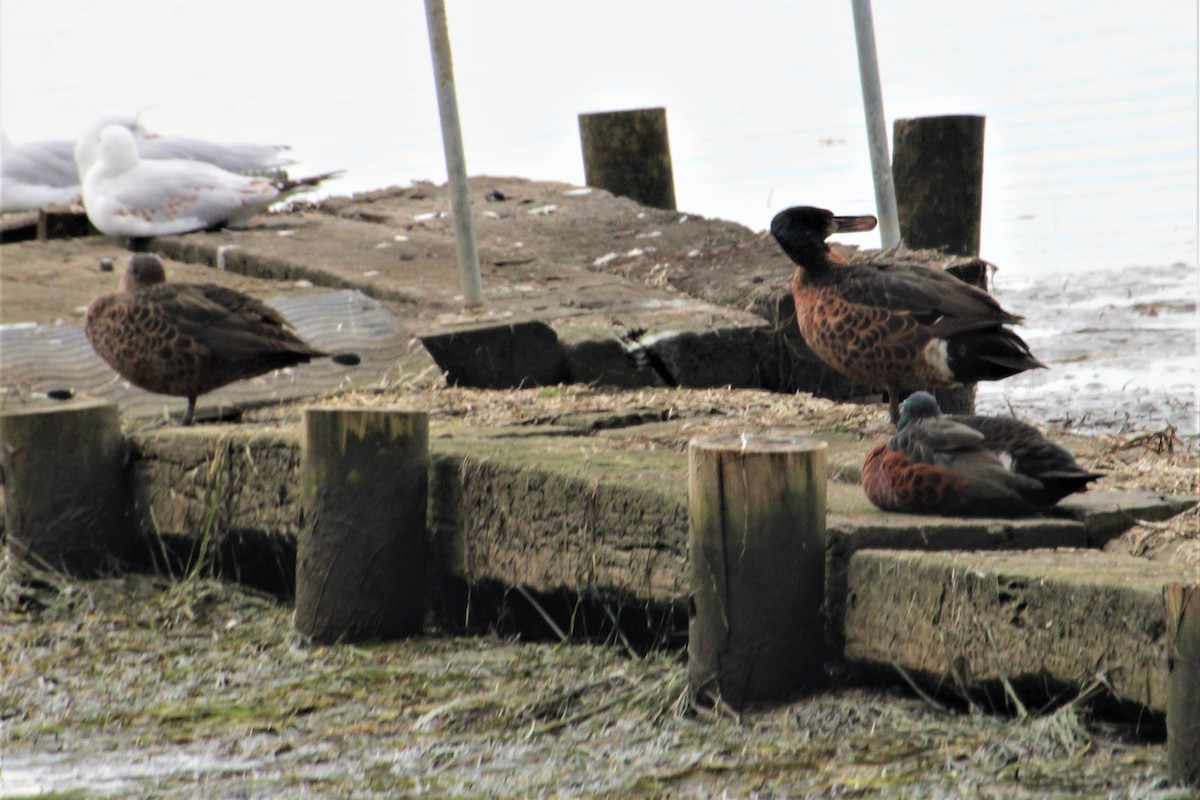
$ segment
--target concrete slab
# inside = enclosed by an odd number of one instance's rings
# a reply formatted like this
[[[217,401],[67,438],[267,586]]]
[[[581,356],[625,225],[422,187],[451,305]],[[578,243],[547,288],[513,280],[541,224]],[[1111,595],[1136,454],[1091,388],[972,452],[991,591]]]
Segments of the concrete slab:
[[[860,550],[850,561],[845,626],[845,656],[851,662],[879,667],[897,666],[930,686],[989,694],[998,705],[1005,705],[1001,681],[1044,695],[1048,692],[1077,692],[1102,677],[1117,699],[1165,712],[1167,669],[1163,593],[1166,583],[1198,580],[1194,566],[1158,563],[1081,548],[1011,552],[908,552],[884,550]]]
[[[634,411],[621,420],[610,414],[583,414],[535,424],[487,428],[461,423],[431,426],[431,521],[442,567],[449,575],[469,581],[488,580],[546,591],[565,589],[602,597],[617,594],[661,604],[680,604],[686,596],[687,456],[681,449],[646,444],[680,430],[681,421],[660,421],[661,414],[647,417]],[[296,500],[299,436],[296,425],[279,428],[242,425],[167,429],[134,434],[141,508],[152,509],[159,531],[195,537],[214,519],[235,535],[275,536],[293,544],[300,512]],[[1099,547],[1104,541],[1090,534],[1087,520],[1040,518],[1021,520],[960,519],[889,514],[872,507],[857,485],[832,480],[828,488],[828,602],[833,640],[840,645],[849,564],[854,553],[869,548],[932,550],[1010,550],[1052,547]],[[1184,504],[1176,498],[1155,505],[1143,498],[1133,505],[1157,517]],[[813,433],[839,449],[851,433]],[[1110,506],[1096,504],[1097,513],[1107,514]],[[143,512],[143,531],[151,530]]]
[[[1100,545],[1125,531],[1136,521],[1160,521],[1176,515],[1196,505],[1197,497],[1179,495],[1175,496],[1143,491],[1121,492],[1098,490],[1092,490],[1086,493],[1070,496],[1059,503],[1057,509],[1060,513],[1085,523],[1091,546]]]
[[[687,591],[685,566],[687,533],[686,464],[676,452],[637,453],[601,445],[589,437],[548,435],[526,429],[513,431],[511,435],[482,437],[466,429],[439,429],[431,439],[435,474],[430,491],[433,534],[442,568],[472,583],[485,579],[545,592],[565,591],[591,597],[625,597],[661,604],[684,604]]]
[[[300,430],[293,426],[278,428],[263,426],[201,425],[165,428],[135,434],[132,438],[135,497],[135,515],[140,531],[152,541],[158,534],[199,540],[208,531],[232,538],[274,539],[282,547],[293,551],[301,520],[299,497]]]
[[[838,485],[831,483],[830,496],[838,495],[839,503],[830,502],[829,530],[837,533],[828,537],[827,594],[830,616],[829,631],[834,652],[840,652],[843,642],[840,624],[844,616],[849,565],[855,552],[875,548],[918,551],[976,550],[981,551],[1028,550],[1042,548],[1100,548],[1141,520],[1155,521],[1171,517],[1197,504],[1197,497],[1159,495],[1146,492],[1089,492],[1055,510],[1060,516],[1042,516],[1011,520],[958,518],[889,513],[872,506],[859,486],[834,492]]]
[[[645,207],[598,189],[501,177],[477,177],[470,181],[485,297],[482,309],[464,310],[446,187],[425,183],[329,200],[293,212],[259,216],[251,229],[156,238],[149,247],[174,259],[273,281],[355,290],[383,302],[432,347],[442,369],[467,386],[517,386],[554,380],[627,386],[757,387],[785,391],[803,390],[842,400],[864,393],[819,363],[798,337],[786,282],[793,267],[774,242],[734,223]],[[508,330],[529,323],[543,323],[556,337],[525,359],[504,358]],[[114,248],[117,243],[95,236],[73,241],[12,244],[49,255],[56,248]]]
[[[598,261],[670,257],[687,242],[705,238],[712,229],[744,231],[740,226],[645,208],[597,189],[581,194],[567,184],[539,183],[507,178],[482,178],[470,182],[476,207],[487,211],[475,220],[486,305],[477,311],[463,308],[445,188],[427,184],[326,201],[315,211],[266,218],[264,226],[246,231],[192,234],[155,240],[152,246],[182,260],[214,264],[220,258],[226,269],[277,279],[303,279],[326,286],[353,288],[395,305],[420,336],[453,383],[494,388],[560,381],[589,382],[611,378],[616,385],[758,386],[769,340],[763,319],[750,311],[718,305],[666,288],[655,288],[591,266]],[[531,324],[543,326],[547,335],[533,336],[534,348],[515,347],[532,336]],[[488,202],[497,189],[507,200]]]

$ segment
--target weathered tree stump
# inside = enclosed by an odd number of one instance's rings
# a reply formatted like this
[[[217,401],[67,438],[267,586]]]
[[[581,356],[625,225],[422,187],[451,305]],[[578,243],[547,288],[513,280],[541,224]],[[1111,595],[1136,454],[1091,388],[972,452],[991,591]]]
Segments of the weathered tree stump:
[[[906,247],[936,249],[953,255],[978,256],[980,246],[984,133],[985,117],[972,114],[895,120],[893,132],[893,176],[901,237]],[[939,390],[935,393],[943,412],[969,414],[974,412],[974,384]],[[986,274],[980,274],[978,285],[986,290]]]
[[[689,447],[689,557],[692,587],[689,627],[689,684],[694,701],[704,703],[721,702],[739,710],[750,704],[782,701],[806,688],[815,688],[822,682],[825,653],[824,599],[825,553],[826,443],[792,436],[727,435],[692,441]]]
[[[616,195],[629,197],[644,205],[667,210],[676,210],[676,204],[665,108],[651,108],[625,111],[579,114],[579,121],[586,185],[606,189]]]
[[[67,404],[46,402],[27,406],[8,407],[0,417],[0,456],[5,480],[7,543],[10,560],[37,568],[58,570],[79,577],[94,577],[112,573],[127,565],[137,552],[138,542],[131,512],[132,496],[126,445],[116,405],[98,400],[78,399]]]
[[[402,637],[420,632],[424,620],[429,546],[426,519],[429,459],[427,413],[406,411],[308,408],[305,413],[301,468],[301,488],[304,523],[297,545],[296,609],[293,623],[298,631],[320,643]]]
[[[1168,657],[1168,690],[1167,713],[1168,759],[1170,778],[1173,782],[1200,789],[1200,584],[1192,585],[1173,584],[1166,587],[1164,594],[1167,631]]]

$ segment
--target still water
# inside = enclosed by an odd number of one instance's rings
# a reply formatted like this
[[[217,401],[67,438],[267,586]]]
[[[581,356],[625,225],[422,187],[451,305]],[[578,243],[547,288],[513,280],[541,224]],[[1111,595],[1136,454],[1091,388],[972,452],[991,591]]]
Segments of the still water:
[[[962,113],[987,115],[982,255],[1002,267],[997,289],[1005,303],[1035,321],[1032,309],[1003,297],[1008,285],[1025,288],[1041,314],[1069,310],[1056,293],[1068,274],[1099,305],[1125,302],[1109,289],[1139,293],[1138,272],[1155,267],[1169,275],[1164,291],[1182,304],[1166,315],[1173,335],[1140,332],[1126,349],[1171,349],[1171,379],[1148,390],[1191,394],[1183,428],[1195,433],[1195,299],[1197,295],[1197,7],[1195,0],[1008,0],[1004,3],[876,0],[874,13],[886,112],[890,118]],[[820,204],[842,213],[871,212],[873,201],[850,4],[765,0],[755,3],[610,0],[604,3],[446,1],[469,172],[583,182],[576,114],[656,105],[667,107],[679,208],[764,229],[775,211],[796,203]],[[0,123],[12,140],[71,137],[100,112],[142,110],[150,128],[222,139],[273,141],[292,145],[304,171],[348,170],[328,191],[337,194],[445,177],[423,4],[262,0],[244,2],[5,0],[0,7]],[[1113,392],[1129,391],[1128,376],[1101,377]],[[877,233],[854,238],[864,246],[878,246]]]

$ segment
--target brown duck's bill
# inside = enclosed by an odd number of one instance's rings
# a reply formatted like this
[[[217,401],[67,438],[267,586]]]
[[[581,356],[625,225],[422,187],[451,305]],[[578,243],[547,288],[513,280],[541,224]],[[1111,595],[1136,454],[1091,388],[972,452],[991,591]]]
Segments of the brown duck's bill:
[[[876,217],[869,215],[863,215],[859,216],[835,216],[834,221],[837,232],[860,232],[873,230],[877,226],[877,221]]]

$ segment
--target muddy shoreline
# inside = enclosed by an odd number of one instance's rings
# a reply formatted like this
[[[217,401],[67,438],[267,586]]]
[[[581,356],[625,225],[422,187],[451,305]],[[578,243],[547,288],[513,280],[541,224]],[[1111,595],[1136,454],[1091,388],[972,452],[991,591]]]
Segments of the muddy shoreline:
[[[138,576],[44,589],[2,607],[6,633],[0,654],[6,677],[0,704],[3,745],[0,794],[79,792],[79,796],[236,797],[536,796],[641,797],[764,796],[1125,796],[1181,798],[1187,794],[1164,787],[1165,750],[1146,727],[1089,724],[1087,710],[1072,705],[1024,720],[931,704],[904,691],[846,688],[738,719],[690,712],[683,701],[686,673],[679,651],[632,656],[616,645],[521,642],[489,635],[465,638],[434,634],[399,643],[351,647],[309,648],[290,634],[290,610],[271,599],[197,577],[175,582]]]

